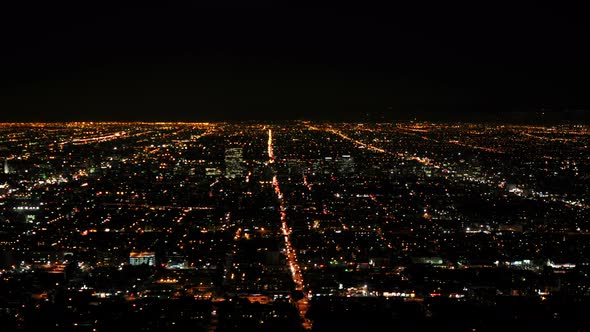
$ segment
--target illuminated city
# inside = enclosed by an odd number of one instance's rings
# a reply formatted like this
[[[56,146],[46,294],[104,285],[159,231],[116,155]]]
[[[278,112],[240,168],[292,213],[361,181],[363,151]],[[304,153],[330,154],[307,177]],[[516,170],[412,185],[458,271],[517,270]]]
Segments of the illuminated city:
[[[0,317],[4,330],[129,331],[291,331],[378,330],[385,325],[407,330],[493,331],[501,329],[583,331],[589,327],[585,316],[590,306],[590,161],[590,126],[581,124],[531,125],[415,122],[332,122],[292,121],[257,123],[164,123],[131,122],[8,123],[0,125]]]
[[[391,1],[318,1],[224,0],[220,1],[3,1],[0,17],[0,332],[371,332],[375,331],[434,332],[581,332],[590,331],[590,55],[588,9],[571,2]]]

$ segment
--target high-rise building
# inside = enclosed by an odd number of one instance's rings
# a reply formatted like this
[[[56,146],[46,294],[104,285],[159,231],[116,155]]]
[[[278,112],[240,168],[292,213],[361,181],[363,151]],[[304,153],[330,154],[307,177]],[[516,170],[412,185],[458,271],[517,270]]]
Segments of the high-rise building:
[[[5,159],[4,164],[4,174],[9,174],[10,172],[9,164],[8,163],[8,159]]]
[[[243,157],[243,149],[239,147],[237,148],[226,148],[225,153],[225,176],[228,178],[237,178],[243,176],[245,171]]]

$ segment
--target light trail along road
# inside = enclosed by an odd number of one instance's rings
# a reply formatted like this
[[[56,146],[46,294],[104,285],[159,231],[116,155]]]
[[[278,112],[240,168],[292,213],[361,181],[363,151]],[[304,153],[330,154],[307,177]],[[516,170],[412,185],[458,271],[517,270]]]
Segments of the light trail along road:
[[[292,248],[290,236],[291,232],[287,224],[287,216],[284,201],[283,193],[281,192],[279,180],[275,169],[272,170],[274,174],[272,183],[279,202],[281,229],[285,244],[287,260],[296,290],[303,292],[303,298],[297,301],[293,300],[299,312],[302,322],[303,327],[307,330],[311,330],[312,324],[310,320],[306,318],[306,314],[309,308],[309,300],[308,295],[298,261],[296,251]],[[268,129],[268,147],[269,165],[273,164],[275,160],[275,156],[273,150],[272,130]]]

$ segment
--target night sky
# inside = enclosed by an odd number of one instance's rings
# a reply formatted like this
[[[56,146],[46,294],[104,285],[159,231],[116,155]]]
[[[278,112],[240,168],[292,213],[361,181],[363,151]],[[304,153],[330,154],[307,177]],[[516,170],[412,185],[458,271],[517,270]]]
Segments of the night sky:
[[[95,1],[46,1],[40,4],[28,1],[13,1],[0,7],[1,46],[0,51],[0,121],[144,120],[149,121],[271,120],[298,119],[360,120],[382,115],[389,119],[404,119],[419,116],[441,119],[476,119],[506,111],[579,110],[590,109],[590,68],[589,23],[582,8],[522,5],[488,6],[441,1],[436,5],[414,0],[412,4],[382,6],[372,1],[355,3],[336,2],[320,7],[301,2],[277,5],[272,1],[135,2],[124,6]]]

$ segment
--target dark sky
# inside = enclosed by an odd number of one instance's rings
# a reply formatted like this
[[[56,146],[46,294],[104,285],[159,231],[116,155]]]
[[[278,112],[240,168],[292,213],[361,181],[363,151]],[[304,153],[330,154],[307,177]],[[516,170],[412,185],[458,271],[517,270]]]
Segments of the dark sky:
[[[389,118],[404,118],[426,113],[443,118],[471,117],[500,111],[550,109],[587,109],[590,105],[590,46],[588,42],[589,23],[581,8],[524,5],[500,6],[439,1],[437,5],[414,0],[412,4],[384,6],[377,2],[332,2],[321,7],[303,2],[246,1],[138,2],[113,3],[96,1],[45,1],[41,4],[24,0],[0,5],[1,44],[0,55],[0,121],[129,120],[185,121],[261,119],[360,119],[368,113],[386,113]]]

